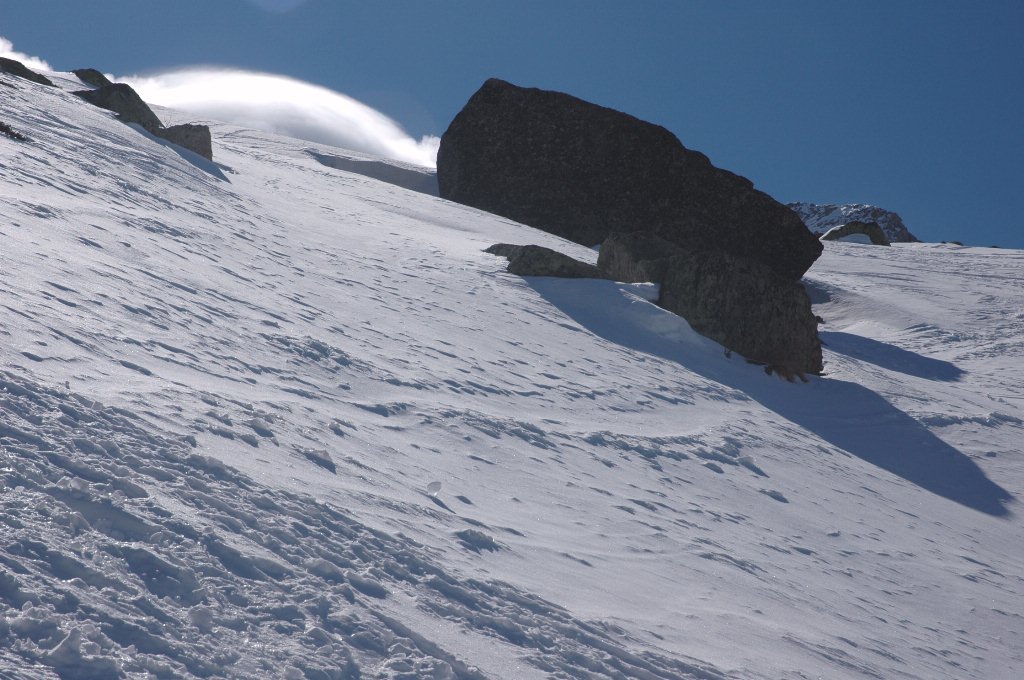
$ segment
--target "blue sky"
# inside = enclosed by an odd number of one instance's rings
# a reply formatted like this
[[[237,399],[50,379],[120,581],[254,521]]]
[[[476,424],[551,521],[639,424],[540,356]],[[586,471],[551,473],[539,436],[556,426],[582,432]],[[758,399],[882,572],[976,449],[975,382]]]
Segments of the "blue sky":
[[[388,115],[415,137],[440,133],[485,78],[497,76],[521,85],[561,90],[668,127],[686,146],[705,152],[715,164],[746,176],[779,200],[830,203],[865,202],[900,212],[909,228],[924,240],[959,240],[969,244],[1024,248],[1024,222],[1015,206],[1024,186],[1024,38],[1024,2],[910,1],[823,2],[528,0],[504,3],[475,1],[203,0],[160,2],[109,0],[8,0],[4,5],[0,32],[18,51],[42,57],[58,70],[89,66],[120,75],[151,74],[192,65],[226,66],[285,75],[341,92]]]

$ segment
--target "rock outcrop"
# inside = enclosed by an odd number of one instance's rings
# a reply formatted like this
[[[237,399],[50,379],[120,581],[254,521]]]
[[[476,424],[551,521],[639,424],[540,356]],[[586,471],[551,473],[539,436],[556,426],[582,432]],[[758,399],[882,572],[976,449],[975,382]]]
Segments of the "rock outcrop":
[[[54,87],[54,83],[44,76],[31,70],[19,61],[4,57],[0,57],[0,72],[4,72],[43,85]]]
[[[507,272],[521,276],[544,276],[566,278],[606,278],[596,266],[585,263],[546,247],[534,245],[495,244],[484,251],[488,253],[508,258]]]
[[[115,112],[122,122],[138,124],[152,134],[196,153],[212,161],[212,141],[209,127],[201,124],[185,124],[165,127],[153,111],[129,85],[122,83],[114,83],[99,86],[94,89],[75,91],[74,94],[99,107]],[[80,79],[85,79],[79,74]]]
[[[126,123],[135,123],[140,125],[151,132],[163,127],[161,121],[150,108],[129,85],[122,83],[116,83],[102,86],[95,89],[75,91],[74,94],[99,107],[117,113],[120,120]]]
[[[763,264],[720,252],[689,252],[668,257],[658,305],[685,318],[697,332],[744,356],[747,360],[766,365],[766,370],[790,379],[808,374],[819,374],[823,367],[821,344],[817,332],[817,320],[812,311],[810,299],[801,283],[784,279]]]
[[[208,160],[212,160],[212,140],[210,130],[207,125],[187,123],[158,129],[152,132],[156,135],[202,156]]]
[[[86,84],[95,87],[102,87],[114,84],[101,72],[92,68],[86,68],[82,69],[76,69],[71,72]]]
[[[874,206],[863,204],[853,204],[841,205],[798,202],[788,204],[803,220],[811,232],[820,237],[831,228],[853,222],[875,222],[881,227],[890,243],[919,242],[918,238],[909,232],[902,219],[897,213]]]
[[[866,222],[855,221],[842,225],[833,227],[819,238],[824,241],[835,241],[847,239],[850,237],[858,235],[867,239],[871,244],[876,245],[889,246],[890,242],[880,225],[874,222]]]
[[[650,231],[689,250],[724,251],[762,263],[786,279],[798,280],[819,255],[822,247],[793,211],[756,189],[749,180],[713,166],[705,155],[685,148],[667,129],[562,93],[523,88],[492,78],[475,93],[442,136],[437,161],[439,192],[442,197],[513,219],[589,246],[601,242],[612,232]]]

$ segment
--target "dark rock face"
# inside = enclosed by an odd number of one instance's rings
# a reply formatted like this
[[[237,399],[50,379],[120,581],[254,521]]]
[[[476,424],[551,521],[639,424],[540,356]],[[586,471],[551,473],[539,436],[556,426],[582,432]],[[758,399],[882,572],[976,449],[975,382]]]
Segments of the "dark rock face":
[[[151,131],[162,127],[162,123],[149,107],[129,85],[121,83],[117,83],[99,87],[93,90],[85,90],[73,92],[78,96],[88,101],[94,105],[117,113],[120,120],[126,123],[136,123]]]
[[[26,79],[39,84],[49,86],[54,86],[53,82],[44,76],[29,69],[20,62],[11,58],[0,57],[0,72],[3,72]]]
[[[658,305],[685,318],[695,330],[756,363],[762,363],[787,378],[820,373],[823,369],[821,346],[817,333],[817,320],[812,312],[810,300],[802,284],[780,277],[765,265],[719,252],[689,252],[669,257]]]
[[[207,159],[212,161],[212,141],[209,126],[198,124],[181,124],[151,131],[156,135],[200,155]]]
[[[664,279],[669,256],[683,253],[684,249],[654,234],[647,232],[636,232],[632,233],[615,233],[608,236],[602,244],[597,264],[598,268],[609,278],[616,281],[628,283],[643,282],[654,282],[659,283]]]
[[[535,245],[497,244],[486,249],[485,252],[509,258],[507,272],[521,276],[543,276],[567,278],[605,278],[598,268],[548,248]]]
[[[866,222],[854,221],[831,229],[820,237],[821,240],[835,241],[852,235],[859,234],[867,236],[870,240],[872,244],[877,245],[889,246],[890,242],[880,225],[874,222]]]
[[[103,73],[95,69],[89,68],[72,70],[72,73],[75,75],[83,82],[94,87],[102,87],[113,84]]]
[[[440,196],[528,224],[588,246],[602,241],[612,232],[654,231],[663,238],[691,250],[722,250],[763,263],[787,279],[798,280],[821,253],[821,246],[794,212],[755,188],[749,180],[713,166],[705,155],[685,148],[667,129],[561,93],[519,87],[491,78],[474,94],[443,135],[436,161]]]

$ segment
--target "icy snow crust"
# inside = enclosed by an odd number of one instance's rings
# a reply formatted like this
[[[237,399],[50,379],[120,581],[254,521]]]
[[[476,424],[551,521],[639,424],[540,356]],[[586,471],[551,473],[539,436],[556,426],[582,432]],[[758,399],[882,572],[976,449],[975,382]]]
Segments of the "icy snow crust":
[[[917,244],[878,248],[831,242],[805,279],[823,326],[828,375],[803,386],[769,378],[650,303],[651,286],[582,280],[523,279],[504,273],[504,260],[480,252],[495,242],[538,243],[593,262],[594,252],[508,221],[320,162],[317,157],[360,159],[346,152],[212,122],[216,164],[164,143],[65,92],[3,76],[3,120],[32,140],[0,142],[0,677],[465,678],[1017,678],[1024,672],[1024,537],[1016,499],[1024,492],[1024,285],[1022,252]]]

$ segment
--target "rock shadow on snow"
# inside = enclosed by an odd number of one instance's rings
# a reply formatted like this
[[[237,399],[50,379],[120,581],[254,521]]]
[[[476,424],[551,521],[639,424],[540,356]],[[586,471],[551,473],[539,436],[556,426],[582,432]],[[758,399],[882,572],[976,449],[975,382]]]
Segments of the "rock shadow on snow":
[[[220,180],[230,183],[230,179],[225,175],[220,164],[173,142],[158,136],[138,124],[129,124],[134,128],[154,142],[161,145],[177,154],[182,158],[204,172]]]
[[[1006,490],[989,479],[975,462],[870,389],[854,383],[823,377],[806,386],[768,380],[736,358],[730,360],[708,352],[708,341],[691,329],[685,321],[629,293],[629,285],[606,281],[562,279],[540,277],[524,279],[541,296],[588,331],[615,344],[676,363],[700,376],[740,391],[790,421],[844,451],[893,474],[925,490],[982,513],[1001,517],[1011,514],[1006,505],[1015,498]]]
[[[312,150],[308,150],[309,155],[322,165],[334,169],[357,174],[413,191],[437,197],[438,191],[436,174],[424,168],[405,167],[397,162],[390,162],[368,159],[350,158],[327,154]]]
[[[930,380],[952,382],[959,380],[965,372],[950,362],[924,356],[880,341],[850,333],[835,331],[821,331],[820,335],[824,344],[834,352],[890,370],[912,376]]]

